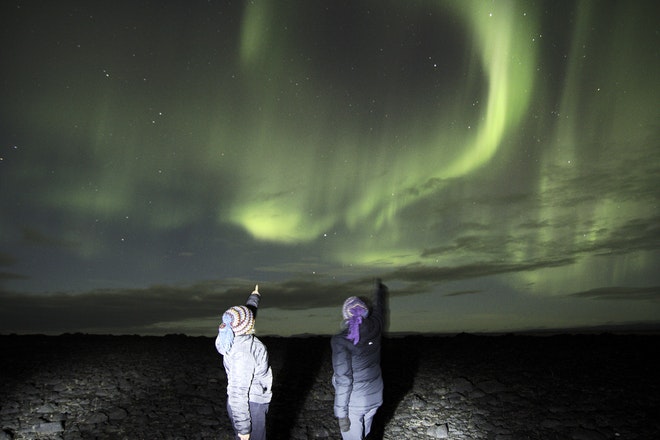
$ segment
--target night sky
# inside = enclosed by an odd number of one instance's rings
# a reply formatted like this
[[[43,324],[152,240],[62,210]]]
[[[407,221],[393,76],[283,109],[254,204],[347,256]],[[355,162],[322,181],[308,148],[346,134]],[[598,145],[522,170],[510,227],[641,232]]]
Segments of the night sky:
[[[245,300],[257,282],[263,295],[257,334],[335,333],[339,328],[341,303],[349,295],[370,295],[377,276],[390,287],[391,332],[490,332],[656,322],[660,320],[660,17],[657,1],[346,1],[64,1],[3,1],[0,7],[0,88],[0,333],[113,333],[215,335],[222,311]]]

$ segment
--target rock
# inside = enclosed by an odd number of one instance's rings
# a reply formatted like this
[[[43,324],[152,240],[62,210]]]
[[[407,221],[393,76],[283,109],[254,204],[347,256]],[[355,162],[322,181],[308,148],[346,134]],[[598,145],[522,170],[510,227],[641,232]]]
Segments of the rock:
[[[29,428],[29,431],[34,432],[41,434],[50,434],[64,431],[64,424],[61,422],[44,422],[33,425]]]
[[[128,416],[128,412],[123,408],[115,408],[111,410],[110,410],[107,415],[109,420],[112,421],[117,421],[124,420]]]
[[[96,412],[89,415],[87,419],[86,418],[86,423],[91,424],[95,424],[104,423],[108,421],[109,419],[108,415],[104,413],[100,412]]]
[[[410,409],[413,410],[418,410],[424,408],[427,404],[425,400],[419,396],[420,395],[414,394],[409,400],[408,404]]]
[[[463,377],[461,377],[454,380],[450,387],[451,392],[455,393],[464,394],[471,392],[474,388],[473,384],[467,379]]]
[[[48,403],[46,403],[35,410],[36,413],[42,414],[51,413],[55,411],[55,407],[52,405]]]
[[[508,389],[505,385],[500,382],[496,380],[491,380],[477,383],[477,387],[481,389],[484,393],[488,394],[492,394],[502,392]]]
[[[444,439],[448,439],[448,424],[444,423],[444,424],[435,425],[428,428],[426,432],[426,435],[433,438]]]
[[[575,440],[605,440],[606,438],[604,435],[596,431],[580,428],[578,428],[571,431],[570,439]]]

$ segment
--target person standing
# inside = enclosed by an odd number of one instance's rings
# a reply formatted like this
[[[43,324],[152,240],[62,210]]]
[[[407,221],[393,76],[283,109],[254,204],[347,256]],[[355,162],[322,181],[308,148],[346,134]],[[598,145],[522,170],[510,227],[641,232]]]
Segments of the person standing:
[[[270,366],[266,347],[254,334],[255,319],[261,296],[257,285],[248,298],[244,306],[234,306],[224,312],[215,342],[216,349],[223,357],[223,362],[227,377],[227,409],[237,440],[266,440],[266,416],[272,396],[272,370]]]
[[[385,325],[387,287],[377,280],[372,309],[370,311],[364,300],[354,296],[346,299],[342,307],[343,321],[343,330],[331,338],[333,372],[332,383],[335,390],[334,415],[337,417],[343,440],[362,440],[370,433],[374,416],[383,402],[383,382],[380,364],[381,338]]]

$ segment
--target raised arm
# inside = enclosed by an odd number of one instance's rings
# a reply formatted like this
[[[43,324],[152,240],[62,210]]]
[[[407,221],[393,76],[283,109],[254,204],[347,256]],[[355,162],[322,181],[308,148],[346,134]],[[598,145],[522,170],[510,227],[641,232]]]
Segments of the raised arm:
[[[384,326],[386,320],[387,302],[388,289],[386,285],[382,284],[381,280],[377,279],[375,288],[372,313],[374,317],[381,320],[381,322]]]
[[[256,320],[257,314],[257,310],[261,299],[261,295],[259,291],[258,290],[258,285],[255,285],[255,288],[249,296],[245,304],[252,312]]]

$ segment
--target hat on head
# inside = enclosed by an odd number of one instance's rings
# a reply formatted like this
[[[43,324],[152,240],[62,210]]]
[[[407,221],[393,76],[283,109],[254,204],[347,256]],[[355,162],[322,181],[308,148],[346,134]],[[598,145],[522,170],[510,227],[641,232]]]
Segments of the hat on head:
[[[252,312],[247,306],[234,306],[224,312],[222,319],[222,323],[219,327],[219,332],[217,341],[218,347],[223,355],[227,353],[231,348],[233,344],[235,335],[245,335],[254,333],[254,326],[255,320]]]
[[[359,297],[353,296],[346,299],[343,305],[342,312],[344,319],[348,320],[352,317],[357,316],[364,317],[368,316],[368,307]]]
[[[247,306],[234,306],[224,312],[222,319],[222,323],[220,327],[226,326],[230,326],[235,335],[239,335],[250,334],[254,332],[254,326],[255,320],[252,312]]]

